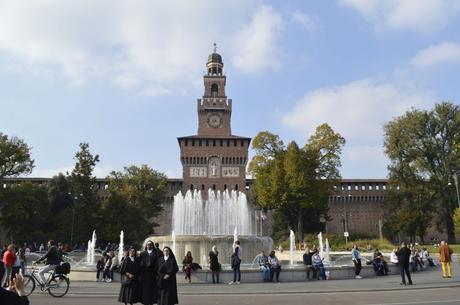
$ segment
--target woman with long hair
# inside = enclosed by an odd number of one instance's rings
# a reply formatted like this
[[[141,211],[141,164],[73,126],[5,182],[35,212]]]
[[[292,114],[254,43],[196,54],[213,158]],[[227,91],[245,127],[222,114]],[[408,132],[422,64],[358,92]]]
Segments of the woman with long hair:
[[[133,304],[139,302],[139,286],[138,282],[139,278],[139,270],[138,261],[135,249],[131,248],[125,255],[125,256],[120,267],[121,282],[121,286],[119,296],[119,302],[126,304]]]
[[[183,272],[185,272],[185,277],[186,281],[188,278],[188,282],[191,283],[191,274],[192,270],[193,258],[191,252],[192,251],[187,251],[186,255],[183,260]]]
[[[164,256],[159,259],[159,285],[160,291],[159,296],[158,305],[171,305],[178,304],[177,285],[176,274],[179,270],[176,259],[172,250],[168,247],[164,247],[163,252]]]

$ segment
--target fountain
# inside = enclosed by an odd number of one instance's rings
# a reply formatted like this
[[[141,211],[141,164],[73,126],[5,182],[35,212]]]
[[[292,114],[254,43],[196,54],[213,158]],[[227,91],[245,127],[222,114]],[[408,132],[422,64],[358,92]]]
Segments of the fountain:
[[[123,229],[120,233],[120,241],[118,251],[118,257],[120,263],[123,257],[124,245],[124,234]]]
[[[171,235],[172,241],[172,250],[175,255],[176,253],[176,236],[174,231],[173,230]]]
[[[172,245],[179,260],[186,251],[191,251],[194,257],[198,259],[200,264],[206,265],[209,252],[212,246],[216,245],[220,252],[219,256],[223,264],[229,263],[235,241],[239,240],[242,246],[243,262],[250,262],[257,253],[263,250],[268,252],[273,246],[273,242],[270,237],[264,237],[256,236],[255,232],[256,228],[254,219],[255,214],[248,203],[245,193],[232,190],[218,191],[208,190],[206,200],[202,197],[202,192],[198,190],[189,190],[183,195],[180,191],[174,198],[172,217],[172,227],[174,234],[167,236],[153,236],[146,239],[156,240],[161,246]]]
[[[88,241],[87,258],[86,260],[88,265],[94,265],[95,251],[97,237],[96,236],[95,230],[94,230],[92,235],[92,239]]]
[[[294,264],[294,260],[295,242],[295,235],[293,231],[291,229],[290,232],[290,266],[293,266]]]
[[[324,258],[324,252],[323,254],[324,249],[323,244],[322,232],[320,232],[317,237],[318,237],[319,247],[319,254],[321,258]]]
[[[330,264],[331,263],[330,252],[330,245],[328,239],[326,238],[325,244],[325,248],[326,254],[324,259],[324,263],[326,264]]]

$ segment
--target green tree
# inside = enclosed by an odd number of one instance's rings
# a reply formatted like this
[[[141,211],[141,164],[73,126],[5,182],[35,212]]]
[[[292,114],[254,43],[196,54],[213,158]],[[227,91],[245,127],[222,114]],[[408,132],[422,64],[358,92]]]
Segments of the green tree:
[[[127,241],[137,242],[141,242],[144,237],[154,233],[154,226],[159,225],[154,222],[155,217],[159,216],[162,210],[162,203],[166,192],[167,178],[164,174],[154,170],[146,165],[136,166],[125,167],[122,172],[113,172],[108,176],[110,196],[103,204],[100,215],[105,219],[111,219],[115,221],[110,225],[104,224],[100,230],[102,233],[101,237],[107,241],[112,241],[114,237],[118,236],[120,230],[124,230]]]
[[[28,183],[15,184],[3,189],[0,195],[0,200],[2,203],[0,211],[0,223],[2,227],[6,229],[7,233],[11,241],[20,244],[24,242],[42,241],[48,239],[50,234],[51,221],[50,204],[48,200],[46,187],[41,185],[37,185],[27,182]]]
[[[340,167],[340,154],[345,141],[339,134],[334,132],[326,123],[317,128],[314,135],[310,138],[308,143],[302,149],[293,141],[285,148],[278,136],[265,131],[258,134],[253,143],[253,148],[256,153],[249,166],[250,173],[256,178],[252,192],[254,202],[259,206],[266,209],[276,209],[275,218],[275,231],[278,225],[285,226],[291,229],[295,228],[301,239],[306,230],[310,232],[321,229],[321,218],[327,219],[327,199],[340,177],[338,167]],[[280,226],[280,230],[286,230]]]
[[[64,174],[60,173],[50,179],[48,185],[48,195],[51,205],[51,211],[54,216],[61,212],[63,210],[71,206],[73,200],[71,192],[71,185],[68,178]]]
[[[8,138],[8,136],[0,132],[0,180],[6,177],[12,177],[17,176],[21,174],[27,174],[31,173],[34,166],[34,162],[31,158],[30,152],[30,148],[23,140],[16,137]]]
[[[81,243],[90,239],[92,232],[98,224],[100,219],[99,211],[100,207],[100,203],[97,192],[96,182],[96,178],[93,174],[94,169],[99,160],[99,156],[91,154],[88,143],[82,143],[79,145],[80,149],[75,156],[76,164],[70,175],[71,191],[71,195],[74,198],[72,206],[62,211],[61,218],[65,222],[61,224],[66,227],[67,233],[73,231],[72,243]]]
[[[455,229],[452,215],[456,207],[455,192],[448,184],[452,174],[460,170],[460,152],[459,148],[460,138],[460,107],[448,102],[444,102],[436,105],[433,109],[427,111],[414,109],[386,124],[385,129],[385,151],[391,162],[389,168],[390,181],[395,189],[399,188],[400,193],[399,197],[400,203],[406,203],[411,213],[407,214],[402,208],[404,214],[400,216],[407,227],[412,227],[410,231],[414,232],[414,228],[429,225],[434,218],[439,229],[447,233],[449,242],[455,242]],[[418,235],[423,234],[422,230],[418,229]]]

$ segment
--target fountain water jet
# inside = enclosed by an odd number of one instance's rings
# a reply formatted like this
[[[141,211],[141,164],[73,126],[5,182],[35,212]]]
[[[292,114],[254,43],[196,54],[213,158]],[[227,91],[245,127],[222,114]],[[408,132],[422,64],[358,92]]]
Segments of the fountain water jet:
[[[290,230],[290,265],[293,266],[294,264],[294,259],[295,241],[295,235],[293,231],[294,230]]]
[[[153,236],[146,239],[155,239],[161,246],[172,245],[179,258],[187,251],[191,251],[194,257],[199,258],[201,265],[206,265],[209,252],[214,244],[218,248],[223,262],[229,260],[233,252],[233,245],[236,240],[240,241],[242,248],[243,262],[250,262],[257,252],[272,250],[273,242],[270,237],[261,237],[255,235],[255,213],[249,204],[245,193],[233,190],[216,191],[208,190],[206,199],[202,196],[202,192],[197,190],[189,190],[183,195],[180,191],[174,198],[172,213],[172,231],[175,233],[168,236]]]
[[[124,245],[124,234],[123,229],[120,233],[120,240],[118,252],[118,257],[120,263],[123,257]]]

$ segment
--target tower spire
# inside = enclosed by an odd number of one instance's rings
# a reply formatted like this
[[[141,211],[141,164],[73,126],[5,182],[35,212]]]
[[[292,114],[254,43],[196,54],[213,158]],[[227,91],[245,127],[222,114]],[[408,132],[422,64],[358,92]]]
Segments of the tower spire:
[[[216,42],[213,43],[214,49],[213,47],[214,53],[217,53],[217,46]]]

